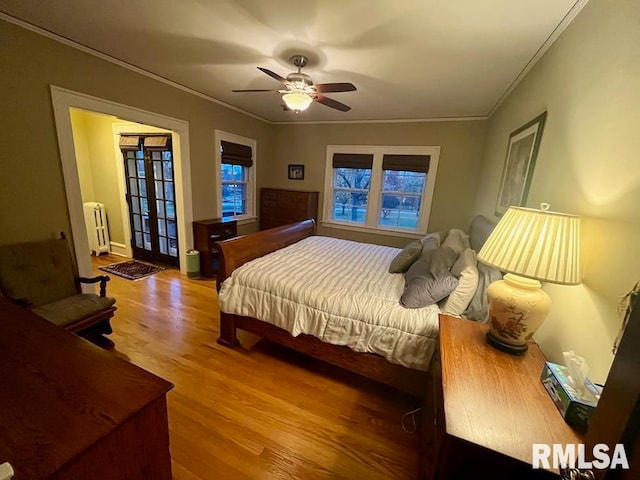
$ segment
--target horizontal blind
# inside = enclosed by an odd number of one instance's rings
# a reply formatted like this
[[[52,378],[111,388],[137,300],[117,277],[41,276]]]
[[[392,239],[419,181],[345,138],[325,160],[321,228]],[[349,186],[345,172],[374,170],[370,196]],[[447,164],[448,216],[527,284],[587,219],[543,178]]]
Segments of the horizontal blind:
[[[166,150],[170,148],[170,136],[145,136],[144,139],[144,145],[145,149],[150,150]]]
[[[121,150],[139,150],[139,136],[135,135],[121,135],[120,137],[119,146]]]
[[[373,154],[355,154],[335,153],[333,156],[333,168],[342,168],[365,169],[371,169],[373,162]]]
[[[248,146],[225,141],[221,141],[222,152],[221,153],[221,163],[228,164],[239,165],[245,167],[253,167],[252,152],[252,148]]]
[[[430,160],[430,155],[412,155],[390,154],[385,154],[383,157],[383,170],[406,171],[428,173]]]

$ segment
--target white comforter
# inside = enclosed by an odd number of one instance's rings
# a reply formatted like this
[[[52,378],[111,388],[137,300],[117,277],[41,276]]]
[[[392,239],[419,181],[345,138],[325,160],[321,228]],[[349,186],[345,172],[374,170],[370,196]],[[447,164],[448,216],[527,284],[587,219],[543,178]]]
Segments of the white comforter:
[[[223,312],[256,318],[273,324],[290,332],[293,336],[309,334],[329,343],[348,346],[358,352],[376,353],[397,364],[416,369],[427,370],[436,345],[439,309],[436,305],[418,309],[407,309],[398,304],[404,285],[403,274],[388,274],[388,266],[399,249],[318,236],[313,236],[247,263],[234,271],[223,284],[219,296],[220,307]]]

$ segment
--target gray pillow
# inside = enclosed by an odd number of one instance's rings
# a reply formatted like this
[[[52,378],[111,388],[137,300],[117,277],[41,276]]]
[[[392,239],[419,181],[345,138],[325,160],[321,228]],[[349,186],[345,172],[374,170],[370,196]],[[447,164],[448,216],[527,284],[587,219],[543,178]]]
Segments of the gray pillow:
[[[470,248],[469,237],[465,232],[460,229],[454,229],[450,229],[446,238],[442,243],[442,246],[446,246],[450,247],[459,255],[463,253],[467,248]]]
[[[431,236],[427,236],[425,237],[424,237],[420,240],[423,253],[423,256],[428,251],[437,249],[440,245],[437,239],[437,238]]]
[[[427,251],[416,261],[411,266],[405,275],[405,287],[400,300],[401,305],[407,308],[420,308],[436,303],[450,294],[458,286],[458,279],[450,273],[450,269],[456,260],[457,254],[449,247],[442,247],[437,249]]]
[[[489,285],[493,282],[502,279],[502,273],[496,269],[488,266],[478,261],[477,266],[479,278],[478,279],[478,284],[474,295],[468,307],[462,315],[465,318],[484,323],[488,322],[488,308],[486,291]]]
[[[422,251],[423,246],[420,240],[415,240],[404,247],[404,249],[394,257],[389,267],[389,273],[405,273],[409,268],[420,255]]]
[[[421,238],[422,246],[427,249],[436,248],[440,247],[442,240],[442,232],[433,232],[428,234]]]

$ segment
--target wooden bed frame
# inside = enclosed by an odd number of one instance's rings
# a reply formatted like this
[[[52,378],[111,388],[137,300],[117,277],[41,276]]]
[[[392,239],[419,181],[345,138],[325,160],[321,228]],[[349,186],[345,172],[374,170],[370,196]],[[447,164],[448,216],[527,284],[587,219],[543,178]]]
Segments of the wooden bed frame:
[[[429,373],[392,364],[381,356],[374,354],[356,352],[347,347],[325,343],[315,337],[308,335],[291,336],[289,332],[266,322],[253,318],[220,312],[220,331],[219,344],[233,348],[240,345],[235,332],[238,328],[258,335],[268,340],[299,351],[368,378],[382,383],[414,396],[424,397],[429,379]],[[218,291],[222,282],[231,275],[234,269],[249,261],[294,243],[315,233],[315,223],[312,219],[215,243],[220,256],[220,268],[217,281]]]

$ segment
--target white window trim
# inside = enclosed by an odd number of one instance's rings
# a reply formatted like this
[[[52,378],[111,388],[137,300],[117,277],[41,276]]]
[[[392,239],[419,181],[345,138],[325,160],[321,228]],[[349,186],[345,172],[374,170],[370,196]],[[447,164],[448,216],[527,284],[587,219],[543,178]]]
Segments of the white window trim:
[[[440,150],[440,146],[367,146],[345,145],[328,145],[326,157],[324,195],[322,226],[365,232],[371,232],[393,236],[418,237],[427,233],[438,167]],[[382,168],[382,161],[385,154],[430,155],[429,170],[425,187],[425,193],[422,198],[418,227],[416,231],[378,227],[377,220],[381,196]],[[340,222],[332,219],[333,179],[333,157],[334,153],[348,153],[373,154],[372,172],[369,192],[367,216],[365,225],[358,225],[346,222]]]
[[[215,130],[215,177],[216,185],[218,189],[217,194],[216,217],[222,217],[222,186],[221,177],[221,142],[225,141],[239,144],[251,147],[252,153],[253,166],[249,169],[247,183],[248,183],[247,194],[247,214],[234,216],[240,226],[257,220],[256,209],[256,173],[258,153],[256,140],[227,132],[219,130]]]

